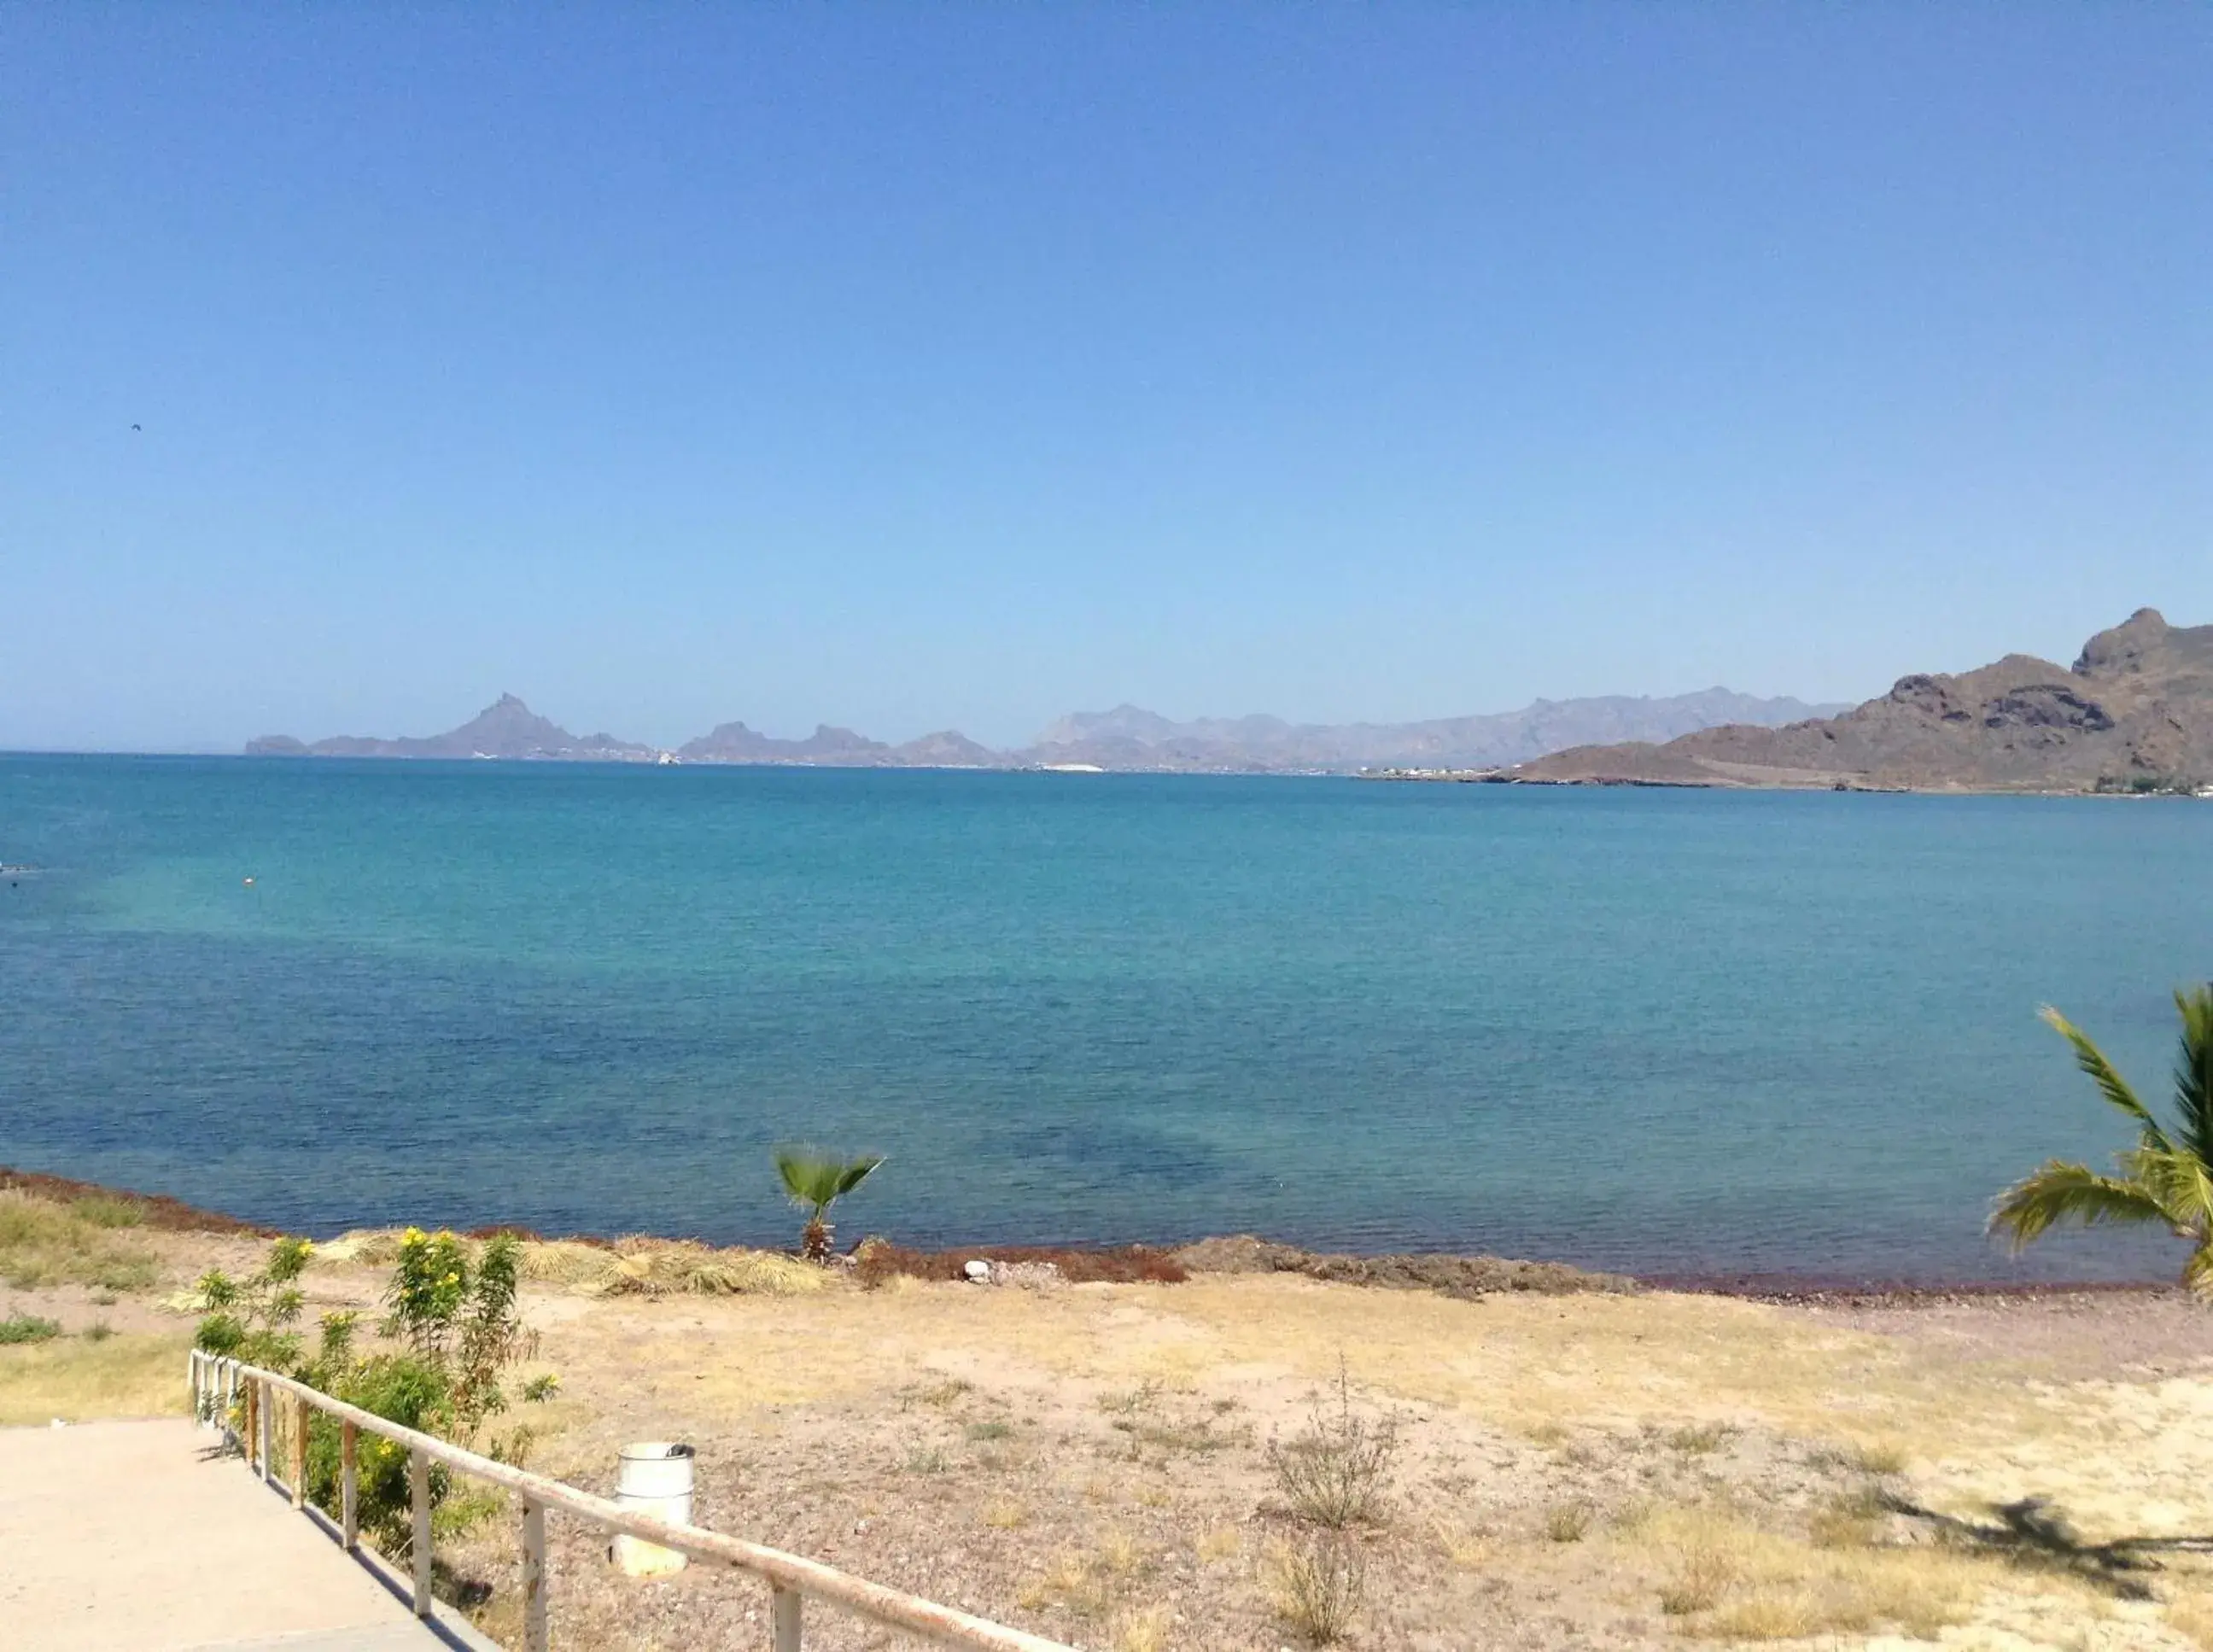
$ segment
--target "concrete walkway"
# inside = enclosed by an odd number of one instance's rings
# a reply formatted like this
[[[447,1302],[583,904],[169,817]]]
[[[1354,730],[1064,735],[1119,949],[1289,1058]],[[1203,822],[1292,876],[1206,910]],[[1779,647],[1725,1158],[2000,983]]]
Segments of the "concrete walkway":
[[[99,1423],[59,1429],[0,1429],[0,1643],[52,1652],[425,1652],[448,1645],[315,1523],[262,1484],[235,1459],[213,1456],[215,1436],[181,1420]]]

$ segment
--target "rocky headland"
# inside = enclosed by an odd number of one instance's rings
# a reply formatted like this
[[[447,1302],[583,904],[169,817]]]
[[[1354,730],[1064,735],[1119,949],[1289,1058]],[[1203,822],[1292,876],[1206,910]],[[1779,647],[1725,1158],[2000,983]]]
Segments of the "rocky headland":
[[[2213,784],[2213,625],[2177,627],[2148,607],[2089,639],[2071,668],[2021,654],[1959,674],[1915,674],[1900,679],[1887,694],[1835,716],[1805,720],[1778,728],[1733,725],[1704,729],[1666,742],[1590,745],[1557,752],[1493,777],[1533,783],[2024,792],[2189,793]]]

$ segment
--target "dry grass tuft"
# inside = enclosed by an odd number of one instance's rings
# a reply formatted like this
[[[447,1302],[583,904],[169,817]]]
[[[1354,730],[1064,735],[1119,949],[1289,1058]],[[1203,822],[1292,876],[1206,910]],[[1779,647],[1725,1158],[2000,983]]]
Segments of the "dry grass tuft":
[[[1022,1586],[1017,1594],[1018,1603],[1027,1610],[1036,1611],[1057,1604],[1077,1616],[1088,1618],[1101,1615],[1108,1606],[1109,1587],[1085,1557],[1064,1551],[1043,1574]]]
[[[95,1218],[105,1214],[104,1208],[88,1215],[80,1209],[11,1189],[0,1191],[0,1282],[20,1290],[62,1284],[82,1284],[109,1291],[144,1290],[156,1283],[159,1271],[155,1257],[143,1244],[120,1236],[116,1222]]]
[[[1317,1402],[1306,1426],[1287,1442],[1269,1441],[1266,1456],[1284,1502],[1298,1520],[1336,1531],[1380,1520],[1392,1464],[1399,1448],[1399,1420],[1394,1414],[1370,1417],[1353,1409],[1349,1375],[1340,1364],[1333,1404]]]
[[[1594,1510],[1588,1502],[1574,1501],[1554,1505],[1546,1511],[1544,1528],[1546,1538],[1553,1543],[1570,1544],[1581,1542],[1588,1533],[1594,1517]]]
[[[719,1250],[695,1242],[626,1239],[618,1242],[613,1253],[600,1253],[600,1271],[582,1281],[582,1289],[599,1294],[655,1296],[679,1295],[796,1296],[824,1291],[834,1283],[832,1274],[823,1267],[773,1253],[738,1249]]]
[[[1886,1631],[1933,1640],[1943,1628],[1966,1621],[1984,1591],[2006,1578],[2001,1565],[1928,1546],[1825,1548],[1755,1527],[1722,1510],[1660,1509],[1626,1541],[1658,1547],[1669,1558],[1669,1574],[1658,1595],[1661,1612],[1692,1620],[1685,1629],[1704,1637],[1744,1640],[1791,1639],[1826,1634],[1861,1634]]]
[[[42,1425],[57,1417],[75,1422],[98,1418],[178,1415],[186,1410],[187,1396],[181,1374],[190,1338],[182,1334],[118,1334],[98,1339],[67,1338],[31,1344],[0,1347],[0,1426]]]
[[[1141,1570],[1145,1558],[1143,1548],[1132,1537],[1117,1528],[1109,1528],[1089,1555],[1064,1550],[1046,1570],[1017,1591],[1018,1603],[1033,1612],[1056,1603],[1080,1618],[1105,1616],[1124,1584]]]
[[[146,1209],[137,1201],[109,1194],[90,1194],[79,1197],[70,1201],[68,1208],[73,1216],[94,1227],[113,1229],[137,1228],[145,1224]]]
[[[1470,1570],[1480,1567],[1494,1556],[1497,1545],[1491,1533],[1484,1528],[1468,1527],[1455,1520],[1442,1516],[1434,1521],[1432,1529],[1436,1543],[1448,1562],[1459,1570]]]
[[[1887,1439],[1824,1447],[1813,1456],[1814,1462],[1862,1475],[1881,1478],[1904,1472],[1911,1458],[1902,1442]]]
[[[1684,1616],[1708,1610],[1719,1604],[1724,1591],[1736,1580],[1737,1568],[1730,1556],[1717,1546],[1700,1544],[1686,1547],[1678,1558],[1673,1577],[1660,1591],[1659,1604],[1663,1615]]]
[[[1096,1556],[1097,1564],[1107,1573],[1119,1576],[1129,1575],[1137,1570],[1143,1558],[1143,1550],[1130,1534],[1118,1528],[1111,1528],[1100,1539]]]
[[[522,1252],[522,1276],[530,1282],[552,1286],[574,1288],[595,1285],[607,1274],[613,1254],[608,1246],[573,1240],[554,1240],[525,1243]]]
[[[1005,1531],[1020,1529],[1027,1524],[1030,1519],[1030,1511],[1022,1503],[1007,1499],[999,1499],[987,1504],[979,1515],[983,1524],[993,1529]]]
[[[1816,1547],[1828,1549],[1866,1548],[1874,1545],[1879,1537],[1884,1509],[1878,1496],[1870,1489],[1840,1495],[1812,1514],[1808,1520],[1808,1537]]]
[[[1155,1606],[1122,1618],[1114,1628],[1113,1643],[1115,1652],[1167,1652],[1174,1618],[1172,1610],[1165,1606]]]
[[[1667,1442],[1673,1450],[1686,1455],[1700,1455],[1711,1453],[1726,1442],[1734,1430],[1727,1424],[1710,1423],[1680,1426],[1667,1435]]]
[[[1908,1465],[1909,1455],[1905,1447],[1898,1442],[1884,1440],[1862,1444],[1856,1448],[1855,1454],[1856,1464],[1862,1472],[1879,1477],[1902,1473]]]
[[[1366,1558],[1355,1541],[1342,1531],[1324,1528],[1305,1533],[1270,1550],[1261,1576],[1271,1608],[1279,1619],[1318,1646],[1343,1641],[1365,1594]]]
[[[1200,1536],[1194,1544],[1195,1552],[1203,1564],[1214,1565],[1233,1558],[1242,1551],[1243,1534],[1237,1527],[1224,1524],[1212,1528]]]
[[[399,1254],[400,1229],[362,1229],[349,1231],[331,1241],[317,1242],[313,1260],[319,1265],[353,1265],[381,1268],[392,1263]]]

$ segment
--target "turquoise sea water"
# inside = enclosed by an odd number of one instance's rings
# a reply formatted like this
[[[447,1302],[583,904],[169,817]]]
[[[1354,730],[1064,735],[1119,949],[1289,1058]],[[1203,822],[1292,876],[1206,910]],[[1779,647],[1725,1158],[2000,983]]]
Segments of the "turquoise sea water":
[[[402,1220],[787,1241],[795,1219],[774,1198],[769,1147],[797,1137],[891,1155],[841,1224],[920,1241],[1158,1240],[1250,1228],[1318,1246],[1491,1249],[1656,1271],[1907,1278],[2158,1276],[2173,1259],[2158,1242],[2064,1241],[2015,1265],[1979,1236],[1990,1193],[2049,1153],[2102,1156],[2123,1139],[2034,1012],[2050,1000],[2091,1028],[2149,1091],[2165,1091],[2175,984],[2213,975],[2213,805],[2184,802],[1516,789],[1283,779],[180,759],[0,758],[0,860],[41,869],[0,888],[0,1162],[154,1190],[310,1232]]]

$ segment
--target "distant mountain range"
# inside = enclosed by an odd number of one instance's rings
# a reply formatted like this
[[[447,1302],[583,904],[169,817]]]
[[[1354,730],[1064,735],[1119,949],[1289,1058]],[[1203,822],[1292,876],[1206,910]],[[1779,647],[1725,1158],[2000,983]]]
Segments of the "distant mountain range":
[[[1129,704],[1105,713],[1070,715],[1048,726],[1022,756],[1034,763],[1090,764],[1106,769],[1264,771],[1354,771],[1384,768],[1465,770],[1509,765],[1575,745],[1626,740],[1657,741],[1728,722],[1779,724],[1843,708],[1808,704],[1791,698],[1759,698],[1719,687],[1668,698],[1610,697],[1536,702],[1517,711],[1394,724],[1296,725],[1267,716],[1176,722]]]
[[[655,748],[605,734],[576,736],[533,712],[516,696],[505,694],[470,722],[441,735],[388,739],[340,735],[308,744],[285,735],[265,736],[247,743],[247,755],[436,759],[491,758],[570,761],[656,761],[659,754]]]
[[[1560,751],[1516,768],[1515,779],[1574,783],[1985,790],[2192,790],[2213,784],[2213,625],[2178,629],[2148,607],[2090,639],[2071,668],[2020,654],[1958,675],[1915,674],[1900,679],[1888,694],[1833,717],[1778,728],[1716,727],[1662,743],[1603,744]]]
[[[508,693],[467,723],[442,735],[391,739],[344,735],[308,743],[284,735],[250,741],[247,753],[263,756],[759,764],[864,767],[1068,768],[1182,772],[1348,772],[1381,768],[1460,770],[1513,765],[1567,747],[1624,740],[1661,741],[1724,722],[1778,724],[1840,709],[1785,698],[1762,699],[1716,689],[1663,698],[1616,697],[1538,702],[1519,711],[1399,724],[1298,725],[1265,716],[1177,722],[1134,706],[1061,717],[1026,749],[997,752],[950,729],[893,746],[828,724],[801,741],[771,737],[734,721],[668,752],[605,734],[574,735]]]

